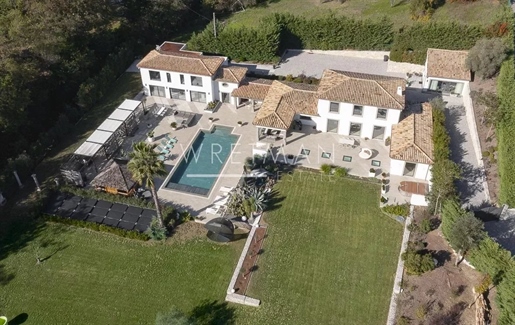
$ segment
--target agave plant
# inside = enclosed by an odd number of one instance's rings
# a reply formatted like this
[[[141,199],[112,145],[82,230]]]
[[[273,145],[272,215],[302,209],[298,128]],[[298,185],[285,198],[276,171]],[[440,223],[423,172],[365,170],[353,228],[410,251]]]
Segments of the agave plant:
[[[263,211],[266,207],[267,199],[264,191],[260,188],[255,188],[255,187],[250,189],[249,198],[254,206],[254,211]]]

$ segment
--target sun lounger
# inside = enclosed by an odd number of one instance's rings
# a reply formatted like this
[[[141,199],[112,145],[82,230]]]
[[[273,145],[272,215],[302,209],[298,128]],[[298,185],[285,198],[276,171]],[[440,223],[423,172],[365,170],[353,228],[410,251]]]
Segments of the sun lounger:
[[[219,213],[218,212],[220,208],[219,207],[216,207],[212,208],[206,208],[206,212],[207,214],[211,214],[215,215]]]
[[[229,199],[229,196],[225,195],[223,196],[216,196],[213,202],[214,205],[217,206],[221,206],[227,204]]]
[[[164,116],[166,112],[167,108],[168,107],[165,106],[161,107],[156,115],[159,116]]]
[[[162,140],[161,143],[161,145],[165,148],[169,150],[175,147],[174,146],[174,145],[170,143],[165,140]]]
[[[159,155],[157,159],[161,161],[165,161],[166,160],[166,156],[164,155]]]
[[[162,154],[168,154],[169,152],[170,151],[166,148],[160,145],[155,148]]]
[[[226,194],[230,192],[234,189],[234,187],[230,187],[224,186],[220,188],[220,192],[222,193],[226,193]]]
[[[174,144],[178,142],[179,141],[175,138],[177,137],[173,137],[173,138],[168,134],[165,135],[165,140],[169,143],[170,143]]]

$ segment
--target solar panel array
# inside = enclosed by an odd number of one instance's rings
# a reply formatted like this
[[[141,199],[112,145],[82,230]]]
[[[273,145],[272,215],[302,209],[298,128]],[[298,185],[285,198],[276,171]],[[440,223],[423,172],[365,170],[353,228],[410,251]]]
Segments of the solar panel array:
[[[68,196],[64,194],[59,194],[47,207],[45,212],[49,214],[72,219],[98,223],[127,230],[135,230],[143,233],[149,227],[152,217],[157,214],[154,210],[131,206],[124,204],[116,203],[77,196]]]

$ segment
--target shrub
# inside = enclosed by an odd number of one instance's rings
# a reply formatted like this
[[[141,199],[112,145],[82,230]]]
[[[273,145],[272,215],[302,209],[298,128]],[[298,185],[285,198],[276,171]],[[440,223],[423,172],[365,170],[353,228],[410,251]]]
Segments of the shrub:
[[[432,226],[431,221],[429,218],[425,218],[421,220],[419,227],[420,231],[425,234],[430,233],[428,232],[432,231]]]
[[[334,176],[339,177],[343,177],[347,176],[348,173],[346,168],[340,167],[336,167],[334,171]]]
[[[477,247],[473,248],[469,253],[467,259],[478,271],[490,275],[494,284],[498,284],[502,279],[507,271],[515,267],[515,263],[510,252],[502,247],[491,238],[487,237],[480,242]]]
[[[160,225],[160,223],[157,217],[153,217],[150,223],[149,227],[145,232],[145,234],[149,236],[150,238],[154,240],[159,241],[166,239],[167,234],[167,230],[166,227]]]
[[[441,216],[442,222],[442,232],[444,236],[448,239],[450,235],[456,221],[458,219],[465,216],[468,213],[463,209],[462,209],[459,201],[455,198],[446,200],[443,204]]]
[[[327,175],[331,174],[332,168],[332,166],[328,164],[322,164],[320,168],[321,172],[326,175]]]
[[[496,38],[486,39],[484,38],[477,41],[475,45],[470,50],[466,62],[467,67],[474,72],[478,76],[484,79],[493,77],[499,70],[502,63],[506,58],[508,49],[501,38]]]
[[[434,48],[456,50],[467,50],[471,48],[482,35],[483,30],[478,26],[461,24],[453,22],[438,22],[424,23],[416,23],[409,27],[405,27],[401,29],[396,33],[391,47],[390,58],[393,61],[406,62],[421,64],[425,63],[427,48]]]
[[[500,121],[497,125],[496,131],[498,143],[498,157],[497,157],[500,179],[500,202],[505,203],[511,206],[515,206],[515,163],[514,165],[515,157],[515,110],[512,109],[515,107],[515,79],[514,81],[515,72],[514,61],[511,59],[502,64],[499,76],[497,82],[497,92],[499,100],[499,107],[501,116]]]
[[[407,204],[403,204],[389,205],[385,206],[381,209],[386,213],[398,216],[402,216],[406,217],[409,215],[410,209],[410,205],[406,203]]]
[[[449,150],[450,138],[445,125],[445,118],[444,111],[445,105],[440,97],[431,101],[433,117],[433,146],[434,160],[432,168],[432,185],[431,190],[427,197],[429,201],[429,212],[436,213],[440,211],[440,207],[444,199],[456,198],[456,187],[454,181],[460,178],[460,170],[456,163],[450,160],[450,148]]]
[[[419,275],[429,271],[433,270],[435,267],[432,255],[429,253],[423,253],[414,249],[415,248],[408,247],[406,251],[401,255],[402,260],[404,261],[404,265],[408,274]]]
[[[512,267],[506,274],[502,282],[498,285],[497,289],[497,302],[500,312],[498,323],[500,325],[508,325],[515,324],[515,308],[512,306],[515,306],[515,268]]]
[[[63,224],[80,228],[83,228],[101,232],[104,232],[131,239],[135,239],[145,241],[147,241],[149,238],[146,234],[135,231],[130,231],[119,228],[116,228],[105,225],[100,225],[96,223],[79,220],[62,218],[57,216],[43,215],[43,220],[50,222]]]
[[[397,325],[409,325],[410,323],[410,319],[405,316],[400,316],[397,321]]]

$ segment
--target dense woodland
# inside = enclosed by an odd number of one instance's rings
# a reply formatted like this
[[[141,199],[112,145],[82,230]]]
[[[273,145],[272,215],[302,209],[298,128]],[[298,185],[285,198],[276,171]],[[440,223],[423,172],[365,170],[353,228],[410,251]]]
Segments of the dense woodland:
[[[131,60],[165,39],[170,39],[187,30],[208,22],[203,16],[209,16],[212,10],[202,4],[201,0],[43,0],[39,1],[17,0],[0,0],[0,142],[2,146],[0,153],[0,169],[4,169],[8,164],[14,165],[14,160],[8,160],[28,151],[28,157],[41,156],[31,154],[31,150],[44,150],[62,135],[59,128],[55,128],[53,133],[48,131],[58,123],[64,125],[75,122],[94,100],[84,103],[78,103],[77,93],[80,87],[87,80],[98,75],[111,53],[111,58],[123,48],[125,57]],[[110,69],[110,74],[120,73],[119,69]],[[114,75],[112,81],[118,76]]]

